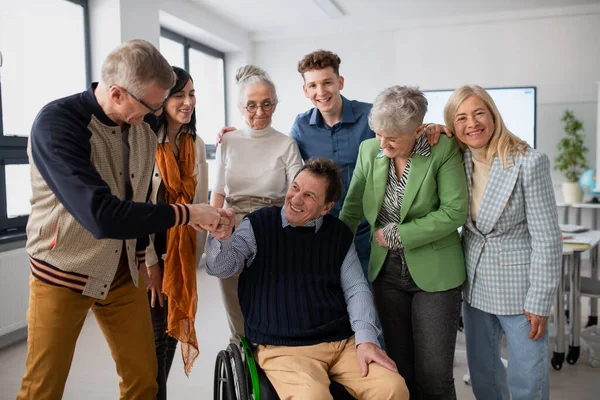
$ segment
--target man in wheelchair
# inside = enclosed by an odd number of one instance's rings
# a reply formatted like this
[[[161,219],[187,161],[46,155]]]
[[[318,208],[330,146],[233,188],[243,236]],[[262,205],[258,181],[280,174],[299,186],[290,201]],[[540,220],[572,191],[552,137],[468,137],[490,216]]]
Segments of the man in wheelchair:
[[[330,379],[339,382],[355,397],[361,399],[409,399],[408,390],[394,363],[378,345],[377,315],[372,295],[353,244],[353,235],[347,225],[327,213],[341,196],[342,187],[340,171],[336,164],[326,159],[309,159],[298,173],[287,191],[284,207],[268,207],[249,214],[233,233],[234,215],[230,209],[222,212],[232,222],[212,233],[207,241],[206,260],[208,273],[221,279],[229,277],[241,269],[238,292],[245,323],[245,333],[248,341],[257,345],[254,356],[281,399],[332,399],[329,391]]]

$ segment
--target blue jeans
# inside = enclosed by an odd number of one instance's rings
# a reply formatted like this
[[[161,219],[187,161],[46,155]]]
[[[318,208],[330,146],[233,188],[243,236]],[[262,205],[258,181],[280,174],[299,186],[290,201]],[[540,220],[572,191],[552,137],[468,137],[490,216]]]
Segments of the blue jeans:
[[[549,346],[547,329],[542,338],[535,341],[528,338],[530,327],[524,314],[514,315],[496,315],[485,312],[470,306],[465,300],[463,307],[464,330],[466,337],[467,356],[473,391],[475,396],[479,400],[509,400],[511,394],[513,400],[549,400]],[[501,363],[501,339],[506,336],[508,351],[508,369]]]

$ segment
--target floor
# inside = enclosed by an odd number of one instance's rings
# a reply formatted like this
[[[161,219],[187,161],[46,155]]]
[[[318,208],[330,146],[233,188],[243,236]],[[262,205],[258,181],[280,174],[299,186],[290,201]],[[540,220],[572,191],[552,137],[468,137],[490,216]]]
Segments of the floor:
[[[183,400],[212,399],[212,395],[214,359],[218,351],[226,347],[228,340],[228,329],[216,279],[207,275],[204,270],[198,270],[198,284],[199,302],[197,324],[198,339],[201,351],[189,378],[185,376],[180,355],[177,354],[169,379],[169,398]],[[95,400],[118,399],[118,379],[108,347],[91,313],[90,313],[80,336],[63,398],[67,400],[78,399]],[[565,363],[561,371],[550,370],[552,400],[596,400],[600,398],[600,368],[591,368],[588,364],[588,355],[583,351],[580,359],[574,366]],[[0,400],[14,399],[19,388],[26,355],[26,342],[21,342],[0,350]],[[463,376],[466,370],[464,334],[458,333],[454,372],[458,398],[466,400],[474,399],[470,387],[463,383]],[[589,263],[584,261],[582,276],[589,275]],[[583,300],[583,314],[587,315],[588,300]]]

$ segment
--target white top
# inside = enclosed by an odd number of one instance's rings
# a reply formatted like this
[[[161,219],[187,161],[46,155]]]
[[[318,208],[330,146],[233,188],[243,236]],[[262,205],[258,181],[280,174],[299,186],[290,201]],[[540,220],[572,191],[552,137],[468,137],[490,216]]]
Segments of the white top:
[[[471,149],[473,164],[472,183],[471,187],[472,192],[471,197],[471,214],[472,220],[476,223],[477,214],[479,210],[492,165],[492,161],[489,161],[483,158],[482,149]]]
[[[249,196],[275,199],[284,197],[295,175],[302,165],[300,153],[296,142],[288,136],[269,127],[263,130],[257,130],[247,127],[247,128],[227,133],[223,137],[222,143],[218,146],[216,154],[216,181],[213,187],[214,192],[228,197]]]

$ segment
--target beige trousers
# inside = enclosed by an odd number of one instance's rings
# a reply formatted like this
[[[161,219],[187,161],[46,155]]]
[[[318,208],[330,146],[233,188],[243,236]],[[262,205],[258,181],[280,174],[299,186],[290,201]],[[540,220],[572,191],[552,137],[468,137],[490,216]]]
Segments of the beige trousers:
[[[357,358],[357,354],[354,336],[346,340],[324,343],[308,346],[283,346],[259,345],[255,351],[255,358],[259,365],[263,369],[279,396],[281,400],[332,400],[329,388],[330,380],[334,380],[345,386],[348,391],[356,398],[363,400],[409,400],[409,393],[404,380],[397,372],[393,372],[375,363],[370,363],[368,375],[362,378]]]

